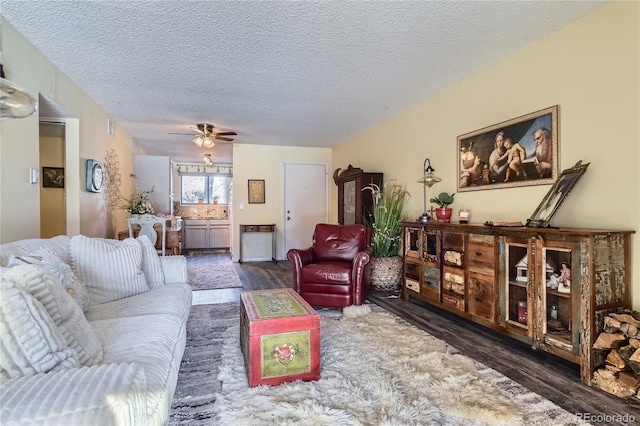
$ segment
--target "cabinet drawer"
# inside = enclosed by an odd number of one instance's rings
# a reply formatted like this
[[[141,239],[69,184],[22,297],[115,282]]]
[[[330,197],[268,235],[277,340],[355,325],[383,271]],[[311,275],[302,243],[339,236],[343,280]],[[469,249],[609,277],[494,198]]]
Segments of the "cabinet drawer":
[[[468,312],[473,315],[483,318],[494,323],[495,317],[495,312],[496,302],[494,299],[495,295],[495,291],[493,275],[487,275],[469,271],[467,284],[468,294]]]
[[[449,307],[453,307],[461,311],[465,311],[465,306],[464,299],[456,296],[447,294],[443,294],[442,297],[442,301],[444,305]]]
[[[418,293],[420,292],[420,284],[418,281],[410,279],[405,279],[405,287],[408,289]]]
[[[463,297],[465,293],[465,279],[464,270],[462,269],[445,266],[443,269],[442,284],[443,290],[451,292]]]
[[[405,277],[410,278],[414,280],[419,280],[420,274],[420,265],[421,264],[412,262],[407,259],[405,262]]]
[[[489,275],[493,274],[495,264],[494,260],[495,258],[494,252],[495,248],[494,243],[494,236],[470,234],[469,239],[467,256],[468,270],[484,273]]]

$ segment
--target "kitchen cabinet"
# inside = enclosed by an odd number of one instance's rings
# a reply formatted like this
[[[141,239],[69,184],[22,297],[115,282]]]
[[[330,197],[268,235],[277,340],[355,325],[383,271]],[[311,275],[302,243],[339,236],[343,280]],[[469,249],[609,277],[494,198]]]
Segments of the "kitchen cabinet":
[[[598,353],[592,349],[595,339],[603,328],[603,319],[606,314],[630,307],[631,301],[631,237],[634,231],[618,231],[608,230],[495,227],[469,224],[404,222],[404,277],[402,289],[403,300],[420,299],[487,327],[503,333],[530,345],[580,365],[581,379],[589,385],[595,367],[603,363]]]
[[[337,169],[334,173],[334,180],[338,187],[338,220],[341,225],[354,224],[364,224],[363,218],[370,216],[373,202],[372,192],[368,190],[364,191],[362,190],[372,184],[382,187],[383,173],[366,173],[362,169],[352,167],[350,164],[347,169],[339,173],[340,169]]]
[[[199,218],[185,218],[183,226],[184,230],[183,245],[185,249],[201,249],[230,248],[230,227],[229,220],[223,219]]]

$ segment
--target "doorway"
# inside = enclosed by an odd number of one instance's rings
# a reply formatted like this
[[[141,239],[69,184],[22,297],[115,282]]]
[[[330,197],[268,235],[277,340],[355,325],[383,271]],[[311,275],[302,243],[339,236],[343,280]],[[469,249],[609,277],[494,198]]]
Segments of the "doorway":
[[[328,199],[328,173],[326,164],[294,163],[284,163],[284,180],[285,187],[284,196],[284,255],[290,248],[307,248],[311,246],[314,229],[317,223],[323,223],[327,221]]]
[[[40,238],[49,238],[67,233],[66,220],[66,175],[65,159],[66,155],[65,123],[54,121],[40,121],[39,126],[39,169],[40,175]]]

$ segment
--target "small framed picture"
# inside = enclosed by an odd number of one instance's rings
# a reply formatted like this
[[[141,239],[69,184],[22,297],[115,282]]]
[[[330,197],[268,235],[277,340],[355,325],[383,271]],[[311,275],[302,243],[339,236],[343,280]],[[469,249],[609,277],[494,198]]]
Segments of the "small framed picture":
[[[248,200],[249,204],[265,204],[265,180],[261,180],[249,179],[248,182]]]
[[[42,167],[42,183],[44,188],[64,188],[64,168],[60,167]]]
[[[582,161],[578,161],[574,166],[563,171],[559,178],[546,195],[532,215],[527,221],[526,226],[528,227],[547,228],[552,217],[578,180],[585,172],[590,163],[582,164]]]

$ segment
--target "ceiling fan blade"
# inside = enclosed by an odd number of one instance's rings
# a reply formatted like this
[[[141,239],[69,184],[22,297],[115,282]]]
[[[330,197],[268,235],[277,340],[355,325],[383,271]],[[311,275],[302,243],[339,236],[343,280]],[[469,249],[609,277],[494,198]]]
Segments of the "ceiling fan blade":
[[[226,141],[233,141],[233,139],[231,138],[221,137],[217,135],[216,134],[215,139]]]
[[[237,133],[235,132],[219,132],[215,134],[218,135],[227,136],[232,135],[237,135]]]

